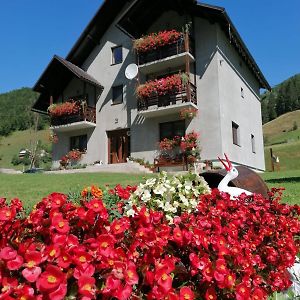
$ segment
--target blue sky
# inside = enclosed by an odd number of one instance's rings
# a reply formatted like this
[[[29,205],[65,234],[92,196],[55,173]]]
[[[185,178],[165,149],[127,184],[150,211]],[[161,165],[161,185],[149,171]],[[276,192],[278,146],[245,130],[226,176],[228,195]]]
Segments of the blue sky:
[[[65,57],[102,2],[102,0],[20,0],[6,1],[2,0],[0,6],[0,93],[26,86],[32,87],[54,54]],[[281,1],[277,0],[244,0],[240,1],[228,0],[208,0],[203,2],[225,7],[228,13],[250,51],[269,82],[273,86],[293,75],[300,72],[300,61],[299,57],[300,49],[300,0]]]

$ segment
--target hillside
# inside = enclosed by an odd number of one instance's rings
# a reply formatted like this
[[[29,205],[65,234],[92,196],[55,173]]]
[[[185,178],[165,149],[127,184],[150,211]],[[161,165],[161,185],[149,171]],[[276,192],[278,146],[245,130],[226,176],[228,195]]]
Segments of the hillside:
[[[0,136],[6,136],[17,130],[24,130],[28,129],[32,127],[34,123],[34,114],[31,110],[32,105],[36,100],[38,95],[29,88],[24,88],[16,90],[6,93],[0,95]],[[41,129],[48,125],[48,121],[46,117],[39,117],[39,128]]]
[[[37,131],[36,138],[33,130],[26,130],[22,131],[17,131],[13,133],[7,137],[0,137],[0,168],[11,168],[23,170],[23,166],[21,165],[17,166],[13,166],[11,163],[13,156],[18,154],[21,149],[27,149],[31,150],[33,144],[35,140],[40,140],[47,148],[51,148],[51,144],[49,141],[49,130],[43,130]]]
[[[282,115],[282,114],[300,109],[300,74],[291,77],[273,88],[271,92],[266,92],[261,96],[262,102],[262,113],[263,123],[266,123]]]
[[[272,148],[274,155],[279,157],[280,161],[280,170],[300,170],[300,110],[296,111],[287,113],[263,125],[264,138],[265,146],[265,151],[266,169],[271,170],[270,148]]]

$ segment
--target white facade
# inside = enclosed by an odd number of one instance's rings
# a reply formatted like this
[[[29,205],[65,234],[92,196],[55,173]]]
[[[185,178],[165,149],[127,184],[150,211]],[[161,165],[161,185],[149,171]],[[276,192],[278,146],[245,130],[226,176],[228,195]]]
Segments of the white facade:
[[[217,162],[217,157],[227,153],[229,157],[234,163],[247,166],[259,170],[265,170],[261,114],[259,94],[260,83],[230,42],[218,23],[212,23],[201,17],[190,18],[193,22],[195,45],[195,62],[191,69],[191,77],[196,78],[198,115],[190,121],[186,121],[186,133],[194,130],[200,133],[201,160],[209,160]],[[130,129],[130,156],[137,158],[143,158],[151,163],[157,155],[159,136],[159,124],[180,119],[178,113],[172,114],[163,114],[157,117],[146,118],[137,111],[137,98],[135,94],[136,81],[125,79],[125,68],[130,64],[135,62],[135,55],[132,49],[132,39],[117,27],[118,16],[102,37],[99,43],[80,67],[103,85],[104,89],[101,95],[88,85],[86,92],[90,99],[95,98],[97,119],[95,127],[64,131],[56,130],[59,141],[54,147],[54,165],[58,164],[59,159],[70,150],[70,137],[87,134],[87,151],[83,159],[83,163],[92,164],[96,161],[101,161],[107,164],[110,160],[108,132],[123,129]],[[184,24],[188,21],[186,16],[179,16],[174,10],[163,14],[150,28],[148,32],[174,28],[173,25]],[[82,85],[79,80],[72,80],[62,93],[65,99],[82,93]],[[123,84],[123,104],[112,105],[112,87]],[[112,66],[112,48],[116,46],[122,46],[123,52],[123,62]],[[239,125],[239,145],[233,144],[232,131],[232,122]],[[139,76],[143,78],[142,71]]]

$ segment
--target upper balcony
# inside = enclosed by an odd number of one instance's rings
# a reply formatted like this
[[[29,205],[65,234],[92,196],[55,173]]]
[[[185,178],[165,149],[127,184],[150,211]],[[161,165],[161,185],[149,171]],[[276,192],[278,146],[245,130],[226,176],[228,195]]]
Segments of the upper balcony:
[[[65,132],[77,130],[81,129],[94,128],[96,127],[96,108],[87,105],[87,100],[83,99],[78,100],[77,96],[76,99],[71,99],[66,102],[61,103],[57,104],[53,104],[49,106],[48,111],[50,116],[50,120],[51,128],[52,129],[58,132]]]
[[[187,80],[182,79],[183,75],[188,76],[185,74],[177,74],[158,80],[149,82],[137,88],[138,102],[138,108],[139,114],[147,118],[173,114],[178,113],[185,108],[190,108],[197,109],[197,99],[196,86]]]
[[[134,46],[136,50],[137,56],[137,63],[141,72],[145,74],[155,73],[169,68],[175,68],[186,64],[187,60],[190,63],[195,61],[194,56],[194,41],[190,35],[182,33],[177,33],[175,37],[167,42],[156,45],[151,39],[151,35],[148,36],[135,41]],[[155,39],[161,34],[161,35],[166,32],[158,33]],[[165,39],[162,36],[161,39]]]

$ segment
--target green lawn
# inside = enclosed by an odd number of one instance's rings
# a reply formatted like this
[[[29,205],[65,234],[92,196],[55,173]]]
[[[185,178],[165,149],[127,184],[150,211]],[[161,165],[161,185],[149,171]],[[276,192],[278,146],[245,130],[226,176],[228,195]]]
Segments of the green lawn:
[[[274,155],[279,157],[280,163],[280,170],[282,171],[293,170],[300,170],[300,139],[299,141],[288,143],[276,145],[265,147],[265,154],[266,168],[267,170],[271,170],[270,148],[274,149],[272,150]]]
[[[142,181],[145,175],[102,173],[82,173],[78,174],[22,174],[14,175],[0,174],[0,197],[6,197],[7,199],[11,199],[17,197],[22,200],[26,207],[30,207],[47,195],[53,192],[60,192],[65,193],[79,191],[86,187],[95,184],[103,187],[108,184],[111,188],[120,183],[123,186],[136,184]]]
[[[144,181],[145,175],[114,174],[112,173],[81,173],[79,174],[26,174],[12,175],[0,174],[0,197],[5,197],[9,199],[16,197],[20,198],[24,202],[26,207],[30,207],[37,202],[50,193],[55,191],[65,193],[79,191],[85,187],[94,184],[101,186],[109,185],[112,187],[119,183],[122,185],[135,184]],[[288,203],[300,203],[300,170],[294,170],[296,171],[276,172],[275,173],[267,172],[261,175],[269,187],[285,187],[286,189],[283,200]],[[152,175],[147,175],[145,176],[149,177]]]
[[[269,172],[267,172],[263,174],[261,174],[261,176],[265,181],[267,184],[269,188],[274,187],[283,187],[287,190],[284,191],[283,197],[283,201],[287,203],[294,204],[300,204],[300,170],[291,170],[291,171]]]

